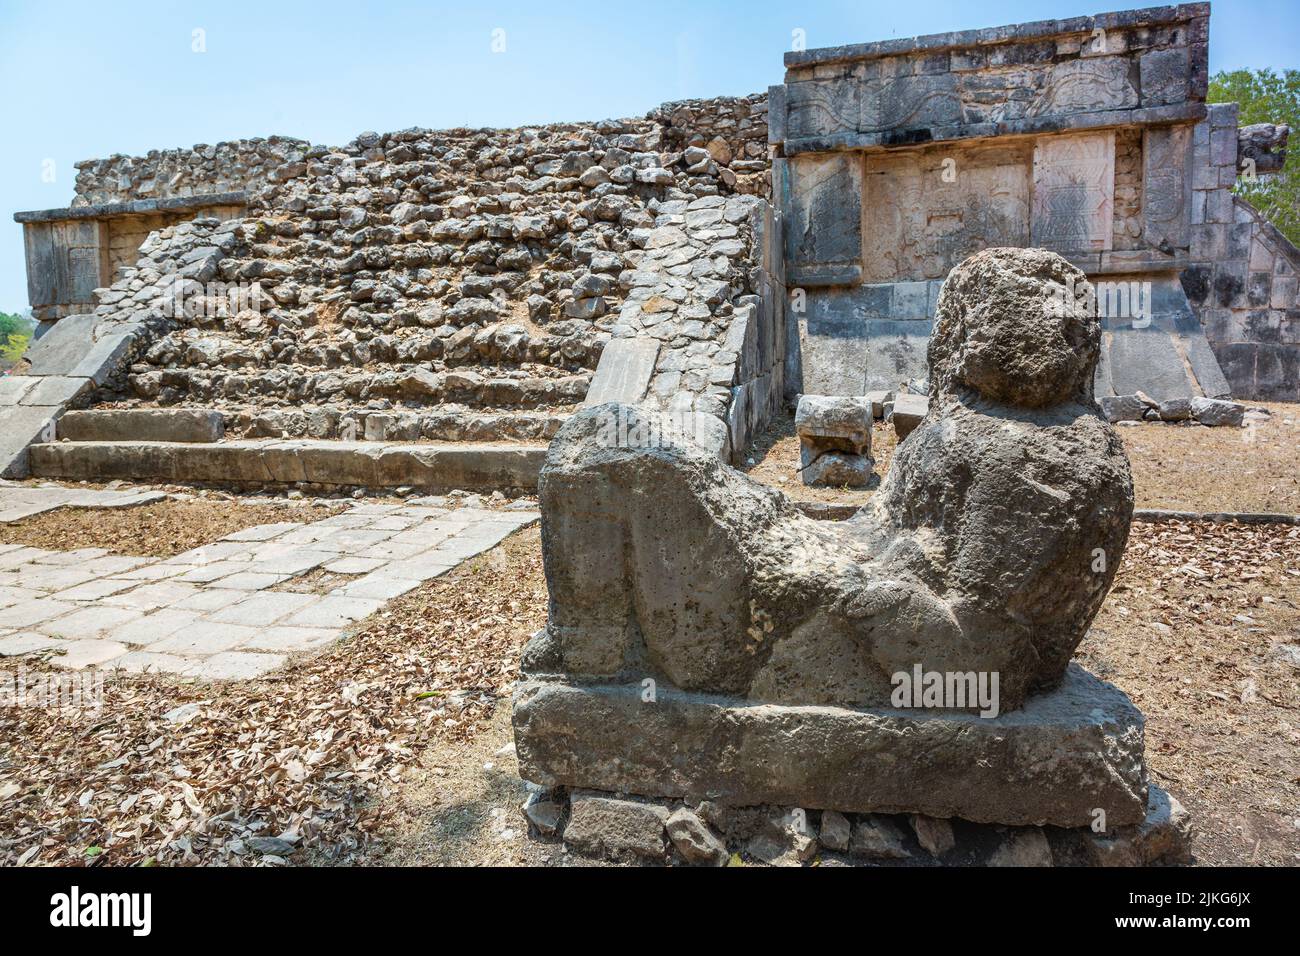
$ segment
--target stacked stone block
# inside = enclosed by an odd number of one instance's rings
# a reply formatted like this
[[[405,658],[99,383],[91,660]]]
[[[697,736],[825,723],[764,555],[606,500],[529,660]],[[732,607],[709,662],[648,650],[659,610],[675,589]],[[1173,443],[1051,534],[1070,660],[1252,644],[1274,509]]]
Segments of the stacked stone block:
[[[1231,192],[1241,172],[1241,157],[1259,158],[1250,135],[1239,137],[1237,104],[1214,104],[1194,132],[1190,256],[1192,263],[1182,274],[1183,285],[1204,326],[1234,395],[1261,399],[1294,400],[1300,393],[1300,251],[1246,202]]]
[[[872,404],[870,398],[805,395],[800,398],[796,411],[795,428],[800,440],[800,477],[804,484],[839,487],[863,487],[870,481],[872,470],[871,450]]]

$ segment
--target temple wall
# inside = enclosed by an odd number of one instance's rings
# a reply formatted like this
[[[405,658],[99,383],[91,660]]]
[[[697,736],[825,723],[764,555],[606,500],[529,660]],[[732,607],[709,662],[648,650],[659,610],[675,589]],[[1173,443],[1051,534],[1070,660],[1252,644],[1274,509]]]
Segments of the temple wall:
[[[1034,246],[1062,253],[1098,284],[1136,283],[1148,291],[1144,313],[1100,316],[1128,370],[1112,387],[1159,389],[1263,398],[1299,398],[1294,246],[1232,195],[1239,153],[1236,107],[1207,107],[1209,4],[1182,5],[786,54],[786,82],[768,91],[774,200],[785,215],[787,271],[799,305],[791,313],[787,392],[844,394],[894,387],[925,376],[925,348],[940,284],[951,268],[975,251],[992,246]],[[1099,377],[1099,393],[1113,385]]]

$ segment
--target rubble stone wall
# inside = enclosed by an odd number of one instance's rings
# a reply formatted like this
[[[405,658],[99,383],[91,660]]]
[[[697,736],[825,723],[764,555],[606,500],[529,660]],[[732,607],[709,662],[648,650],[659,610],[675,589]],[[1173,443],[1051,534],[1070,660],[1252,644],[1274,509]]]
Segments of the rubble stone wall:
[[[271,136],[177,149],[155,150],[140,158],[118,154],[105,158],[78,162],[73,208],[148,199],[173,198],[241,191],[262,181],[276,168],[300,158],[309,145],[305,141],[288,137]]]
[[[758,93],[743,97],[724,97],[679,101],[664,104],[649,113],[648,117],[660,124],[666,142],[674,148],[704,148],[721,168],[720,175],[725,183],[739,192],[768,196],[771,184],[768,150],[767,93]]]
[[[242,185],[249,196],[245,216],[219,224],[214,218],[152,233],[140,248],[140,260],[98,298],[101,314],[119,316],[144,311],[159,332],[128,368],[128,374],[95,396],[102,404],[219,407],[226,417],[227,434],[262,436],[395,440],[549,439],[584,397],[602,350],[611,336],[653,335],[662,342],[659,375],[677,376],[676,401],[696,403],[726,423],[735,388],[745,410],[739,418],[752,424],[771,403],[749,397],[762,370],[745,350],[749,316],[773,287],[762,267],[765,204],[756,193],[766,186],[761,173],[743,159],[747,143],[763,143],[761,99],[682,105],[659,117],[517,129],[363,133],[341,149],[295,143]],[[185,249],[165,296],[156,293],[179,237],[205,236],[206,243]],[[638,305],[658,296],[665,305],[643,322]],[[693,146],[714,116],[724,135]],[[690,133],[672,125],[672,117],[693,123]]]

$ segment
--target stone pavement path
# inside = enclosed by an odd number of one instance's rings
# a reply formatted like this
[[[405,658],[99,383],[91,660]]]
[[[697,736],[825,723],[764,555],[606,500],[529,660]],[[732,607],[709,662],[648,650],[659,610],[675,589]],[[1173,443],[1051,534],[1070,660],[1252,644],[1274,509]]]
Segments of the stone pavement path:
[[[536,511],[496,511],[467,507],[451,510],[425,506],[366,504],[311,524],[283,523],[250,527],[216,542],[167,559],[114,556],[95,548],[60,552],[0,543],[0,656],[52,650],[65,652],[50,661],[65,668],[103,667],[135,672],[149,670],[205,679],[253,678],[281,666],[289,652],[318,648],[338,639],[350,625],[376,611],[387,601],[441,575],[540,518]],[[317,569],[329,573],[323,594],[274,589]]]
[[[32,486],[0,481],[0,523],[11,522],[63,507],[116,508],[145,504],[165,499],[166,495],[161,492],[146,490],[121,491],[84,489],[58,486]]]

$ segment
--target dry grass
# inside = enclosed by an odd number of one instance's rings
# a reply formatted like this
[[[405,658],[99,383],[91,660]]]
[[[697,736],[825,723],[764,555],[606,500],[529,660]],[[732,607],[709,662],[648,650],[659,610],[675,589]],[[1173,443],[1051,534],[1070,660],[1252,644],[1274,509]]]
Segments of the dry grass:
[[[1133,469],[1137,507],[1204,512],[1226,511],[1300,514],[1300,404],[1251,403],[1269,409],[1272,417],[1249,428],[1221,428],[1152,424],[1118,428]]]
[[[1212,428],[1151,423],[1118,428],[1130,460],[1134,478],[1136,507],[1205,512],[1218,511],[1300,513],[1300,404],[1263,403],[1272,413],[1271,418],[1251,428]],[[795,500],[864,504],[875,489],[811,488],[799,480],[799,441],[793,429],[793,417],[787,413],[776,419],[751,445],[744,468],[753,479],[778,488]],[[873,427],[872,448],[876,474],[884,479],[897,444],[892,425],[877,421]]]
[[[253,526],[290,521],[312,522],[342,511],[344,506],[287,507],[274,505],[243,505],[228,501],[167,499],[163,501],[126,508],[60,508],[7,524],[0,524],[0,543],[21,545],[49,550],[76,550],[86,548],[104,548],[112,554],[166,558],[219,540],[230,534]]]
[[[1086,667],[1125,690],[1146,716],[1147,759],[1154,781],[1182,800],[1193,814],[1197,829],[1194,847],[1198,863],[1215,864],[1300,864],[1300,580],[1300,528],[1280,525],[1251,526],[1200,523],[1135,525],[1115,584],[1077,656]]]

